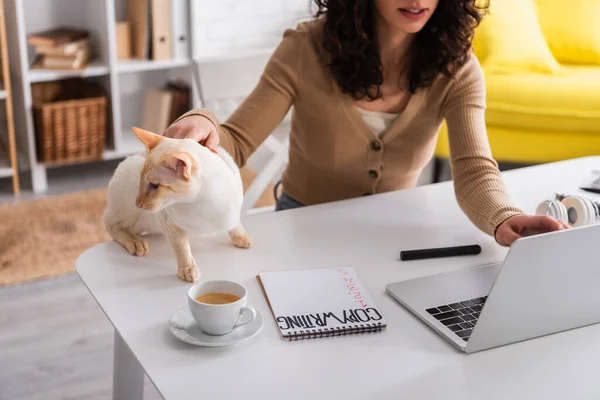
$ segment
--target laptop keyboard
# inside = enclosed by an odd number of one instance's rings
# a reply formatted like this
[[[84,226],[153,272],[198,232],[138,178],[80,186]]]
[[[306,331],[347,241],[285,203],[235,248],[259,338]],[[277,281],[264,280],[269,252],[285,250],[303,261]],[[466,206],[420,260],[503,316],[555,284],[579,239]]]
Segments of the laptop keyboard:
[[[447,327],[459,337],[466,342],[469,340],[472,331],[479,317],[481,311],[486,301],[487,296],[476,298],[439,306],[427,309],[425,310]]]

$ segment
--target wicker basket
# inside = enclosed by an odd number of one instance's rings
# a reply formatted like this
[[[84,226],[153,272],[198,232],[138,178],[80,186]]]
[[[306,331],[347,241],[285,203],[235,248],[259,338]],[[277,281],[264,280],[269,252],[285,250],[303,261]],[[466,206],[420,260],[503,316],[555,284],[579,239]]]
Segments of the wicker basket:
[[[65,164],[84,161],[101,159],[105,150],[107,118],[107,99],[101,87],[93,83],[78,79],[71,79],[57,82],[37,83],[32,85],[33,106],[35,119],[39,161],[46,163],[54,163]]]

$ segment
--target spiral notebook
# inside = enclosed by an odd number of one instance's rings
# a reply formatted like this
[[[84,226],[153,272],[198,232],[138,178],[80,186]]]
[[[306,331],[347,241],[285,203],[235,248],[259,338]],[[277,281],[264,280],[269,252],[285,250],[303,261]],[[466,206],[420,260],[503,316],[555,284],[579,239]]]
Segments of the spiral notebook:
[[[288,340],[295,340],[380,331],[387,327],[387,323],[352,267],[340,268],[260,272],[257,278],[263,290],[283,339]]]

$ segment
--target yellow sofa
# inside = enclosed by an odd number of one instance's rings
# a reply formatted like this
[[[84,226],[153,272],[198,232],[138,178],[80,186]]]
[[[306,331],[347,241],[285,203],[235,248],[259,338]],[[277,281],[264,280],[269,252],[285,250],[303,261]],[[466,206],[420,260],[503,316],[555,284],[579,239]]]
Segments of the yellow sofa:
[[[490,12],[475,32],[474,51],[482,65],[485,77],[487,98],[486,125],[493,156],[497,161],[524,164],[534,164],[600,154],[600,21],[595,21],[600,14],[600,0],[571,0],[568,6],[568,17],[565,17],[565,2],[557,0],[492,0]],[[435,153],[436,161],[447,159],[449,155],[446,125],[442,126]],[[572,12],[579,6],[581,10],[574,16]],[[514,7],[528,7],[516,12]]]

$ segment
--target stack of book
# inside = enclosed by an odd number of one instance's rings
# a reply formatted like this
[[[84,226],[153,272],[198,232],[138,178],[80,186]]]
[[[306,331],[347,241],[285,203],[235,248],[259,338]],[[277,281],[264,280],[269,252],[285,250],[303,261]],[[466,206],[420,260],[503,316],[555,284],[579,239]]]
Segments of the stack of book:
[[[67,27],[56,28],[31,34],[28,37],[28,43],[35,47],[36,58],[34,62],[34,68],[51,69],[82,69],[87,66],[92,57],[90,42],[89,31]]]

